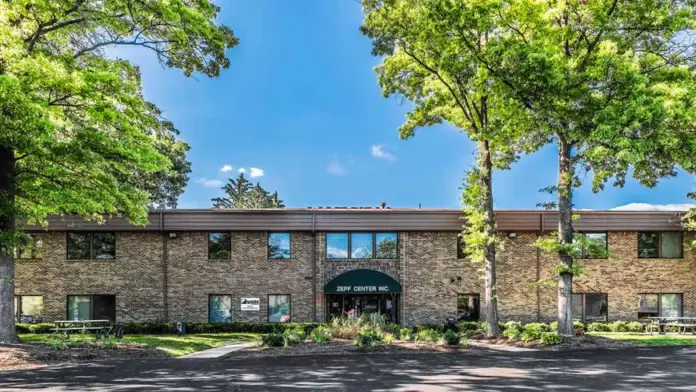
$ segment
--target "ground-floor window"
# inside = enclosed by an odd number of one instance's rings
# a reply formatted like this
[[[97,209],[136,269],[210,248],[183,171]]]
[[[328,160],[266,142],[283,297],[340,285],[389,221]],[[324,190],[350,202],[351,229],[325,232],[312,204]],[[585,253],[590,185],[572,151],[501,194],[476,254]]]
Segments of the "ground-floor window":
[[[232,295],[209,295],[209,322],[214,323],[227,323],[232,322]]]
[[[387,322],[394,323],[399,323],[398,305],[399,295],[390,293],[391,294],[326,294],[327,322],[334,318],[341,317],[356,319],[362,316],[369,316],[372,314],[381,314]]]
[[[608,320],[608,298],[607,294],[595,293],[587,293],[581,294],[577,293],[572,295],[571,302],[573,320],[578,320],[584,322],[600,322]]]
[[[68,295],[68,305],[67,320],[108,320],[115,321],[116,306],[115,305],[115,295]]]
[[[43,313],[44,305],[43,296],[25,295],[14,297],[14,304],[15,314],[17,322],[26,323],[30,323],[41,322]]]
[[[653,293],[649,294],[639,294],[638,298],[639,306],[638,318],[657,317],[681,317],[683,309],[683,294],[679,293]]]
[[[291,299],[290,295],[282,295],[274,294],[268,296],[268,322],[290,322],[291,308],[290,310],[291,303]]]
[[[457,321],[478,321],[480,316],[480,294],[458,294],[457,299]]]

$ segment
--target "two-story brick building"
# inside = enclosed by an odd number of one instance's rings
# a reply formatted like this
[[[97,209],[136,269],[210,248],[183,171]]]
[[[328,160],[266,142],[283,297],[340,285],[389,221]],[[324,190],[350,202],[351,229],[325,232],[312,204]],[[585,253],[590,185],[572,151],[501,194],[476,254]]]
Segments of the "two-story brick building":
[[[356,316],[377,311],[403,324],[443,321],[447,318],[478,319],[482,296],[482,267],[461,257],[459,235],[463,221],[459,210],[333,208],[329,209],[235,210],[170,210],[151,212],[147,226],[132,226],[121,218],[111,218],[101,225],[72,217],[52,217],[47,228],[26,227],[33,239],[18,249],[15,286],[17,315],[21,319],[114,319],[120,321],[284,321],[324,321],[339,315]],[[653,315],[696,315],[696,257],[683,245],[693,240],[692,234],[682,232],[678,212],[604,212],[582,211],[574,227],[589,245],[579,255],[585,273],[574,281],[573,311],[577,318],[589,321],[631,320]],[[498,289],[500,318],[530,321],[556,318],[556,287],[537,283],[553,280],[556,258],[533,245],[539,236],[550,234],[557,226],[557,213],[545,211],[497,211],[498,229],[505,246],[498,256]]]

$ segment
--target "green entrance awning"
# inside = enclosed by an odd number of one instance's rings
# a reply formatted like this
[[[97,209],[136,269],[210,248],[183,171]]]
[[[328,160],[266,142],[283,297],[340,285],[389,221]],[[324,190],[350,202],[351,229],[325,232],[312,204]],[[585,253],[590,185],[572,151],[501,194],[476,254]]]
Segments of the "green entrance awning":
[[[344,273],[334,278],[324,286],[324,292],[331,294],[376,294],[399,293],[403,290],[400,283],[388,275],[378,271],[366,269],[356,269]]]

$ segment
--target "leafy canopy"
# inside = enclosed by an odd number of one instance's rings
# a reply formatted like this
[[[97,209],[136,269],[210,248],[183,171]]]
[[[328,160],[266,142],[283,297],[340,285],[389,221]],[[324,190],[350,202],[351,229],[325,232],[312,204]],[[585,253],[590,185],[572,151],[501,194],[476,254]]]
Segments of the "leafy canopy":
[[[41,221],[49,214],[76,214],[99,220],[103,214],[125,214],[135,223],[144,223],[150,203],[174,205],[188,178],[190,166],[185,157],[188,146],[177,139],[174,125],[162,117],[160,109],[143,98],[139,69],[125,60],[109,58],[104,49],[115,46],[144,48],[153,52],[164,66],[178,68],[186,75],[200,73],[213,77],[230,64],[224,52],[238,43],[230,28],[214,24],[219,8],[210,1],[156,0],[146,1],[136,0],[93,1],[83,0],[14,0],[0,2],[0,146],[11,149],[16,160],[15,197],[3,189],[3,215],[30,221]]]

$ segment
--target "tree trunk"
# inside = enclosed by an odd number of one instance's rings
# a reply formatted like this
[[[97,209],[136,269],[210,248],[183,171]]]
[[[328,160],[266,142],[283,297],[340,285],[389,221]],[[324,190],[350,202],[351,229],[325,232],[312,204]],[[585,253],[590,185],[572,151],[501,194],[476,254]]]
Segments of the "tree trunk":
[[[10,147],[0,147],[0,343],[13,343],[18,341],[15,329],[14,300],[14,267],[13,248],[14,242],[10,239],[14,237],[15,221],[14,205],[15,199],[15,162],[14,152]]]
[[[499,333],[497,301],[496,260],[496,251],[494,242],[486,245],[485,250],[485,271],[484,286],[485,303],[486,335],[490,337],[497,337]],[[481,157],[481,170],[483,186],[483,207],[485,216],[484,229],[487,238],[494,238],[496,232],[495,217],[493,207],[492,173],[493,171],[489,146],[488,141],[481,141],[478,146]]]
[[[572,215],[573,211],[572,198],[573,166],[571,160],[571,146],[563,137],[559,137],[559,141],[558,145],[559,149],[558,156],[559,162],[558,195],[559,222],[558,227],[558,242],[563,245],[572,243],[573,239],[573,230]],[[559,274],[558,281],[558,331],[561,336],[571,336],[574,334],[572,322],[572,309],[571,304],[573,275],[567,270]],[[564,248],[558,251],[559,263],[569,268],[573,266],[573,259]]]

